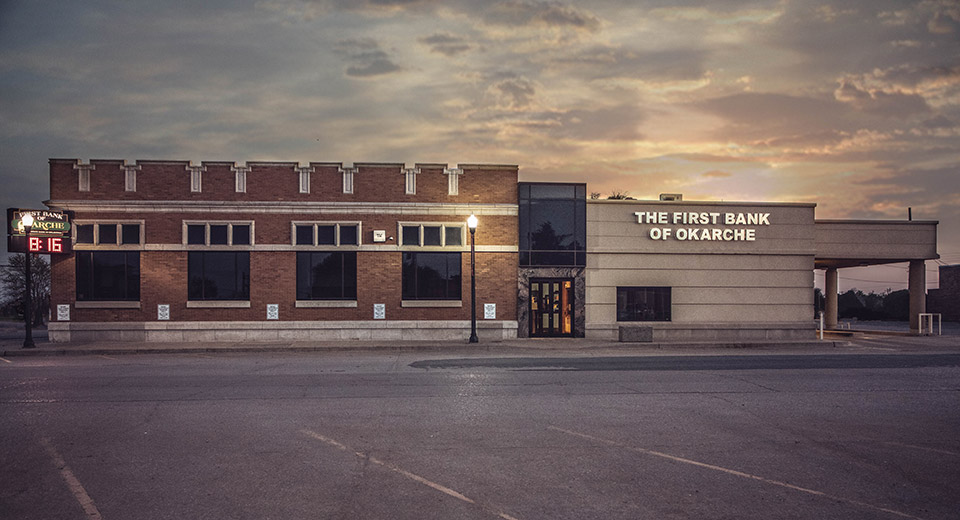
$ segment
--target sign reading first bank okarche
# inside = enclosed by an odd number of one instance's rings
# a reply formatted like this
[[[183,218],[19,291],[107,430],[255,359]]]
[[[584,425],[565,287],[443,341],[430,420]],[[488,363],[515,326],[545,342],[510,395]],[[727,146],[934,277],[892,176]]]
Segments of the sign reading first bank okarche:
[[[700,241],[755,241],[757,227],[770,225],[770,213],[752,212],[683,212],[641,211],[634,213],[638,224],[651,225],[647,233],[650,239],[659,240]]]
[[[64,212],[45,210],[7,208],[7,215],[8,228],[7,249],[10,253],[24,253],[29,252],[43,254],[71,253],[72,249],[70,216]],[[33,216],[34,220],[29,237],[26,236],[22,220],[23,216],[28,213]]]

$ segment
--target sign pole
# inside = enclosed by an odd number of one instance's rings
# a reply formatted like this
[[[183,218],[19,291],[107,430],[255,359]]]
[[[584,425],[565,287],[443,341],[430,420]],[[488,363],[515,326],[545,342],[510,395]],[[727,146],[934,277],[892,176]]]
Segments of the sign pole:
[[[26,291],[24,301],[25,329],[25,337],[22,348],[36,348],[32,336],[32,311],[31,262],[31,254],[28,247],[27,251],[24,253],[25,259],[25,279]],[[28,244],[29,244],[31,230],[33,223],[32,215],[28,214],[23,217],[24,229]]]

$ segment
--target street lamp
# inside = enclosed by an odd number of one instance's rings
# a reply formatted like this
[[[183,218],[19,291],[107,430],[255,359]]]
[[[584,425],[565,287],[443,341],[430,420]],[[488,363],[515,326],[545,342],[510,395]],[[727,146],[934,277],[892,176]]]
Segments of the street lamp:
[[[478,338],[476,331],[476,292],[475,269],[475,234],[478,223],[478,218],[472,214],[467,218],[467,224],[470,231],[471,239],[471,334],[469,339],[469,343],[478,343]]]
[[[25,326],[25,337],[22,348],[34,348],[35,346],[32,336],[32,316],[31,294],[32,290],[31,285],[31,266],[30,243],[30,235],[31,229],[34,223],[34,219],[30,213],[22,215],[21,219],[26,237],[27,247],[25,254],[25,278],[26,292],[24,302]]]

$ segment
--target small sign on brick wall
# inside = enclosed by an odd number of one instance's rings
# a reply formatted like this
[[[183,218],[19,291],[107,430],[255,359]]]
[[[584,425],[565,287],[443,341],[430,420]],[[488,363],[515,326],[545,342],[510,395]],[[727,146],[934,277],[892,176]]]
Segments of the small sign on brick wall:
[[[170,320],[170,304],[158,304],[157,309],[158,314],[157,315],[157,320],[165,321]]]
[[[61,304],[57,306],[57,321],[70,321],[70,304]]]
[[[492,319],[496,319],[496,304],[492,303],[485,303],[483,309],[484,307],[484,319],[490,320]]]
[[[385,304],[381,303],[376,303],[378,304],[374,304],[374,308],[373,313],[374,314],[373,319],[378,319],[382,320],[385,319]]]
[[[267,304],[267,320],[279,320],[279,304]]]

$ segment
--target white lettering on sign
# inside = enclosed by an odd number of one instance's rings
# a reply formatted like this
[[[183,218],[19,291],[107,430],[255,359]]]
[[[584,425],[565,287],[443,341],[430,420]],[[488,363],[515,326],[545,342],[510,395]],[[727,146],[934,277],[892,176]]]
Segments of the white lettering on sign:
[[[720,242],[743,241],[756,241],[756,227],[740,227],[734,228],[717,226],[770,226],[770,213],[730,213],[708,212],[634,212],[638,224],[655,224],[660,225],[669,224],[687,227],[651,227],[648,232],[649,238],[655,240],[668,240],[672,238],[678,241],[716,241]],[[689,227],[691,226],[712,226],[710,227]]]

